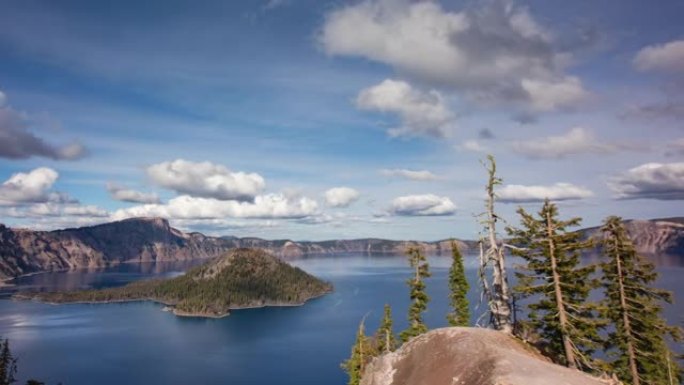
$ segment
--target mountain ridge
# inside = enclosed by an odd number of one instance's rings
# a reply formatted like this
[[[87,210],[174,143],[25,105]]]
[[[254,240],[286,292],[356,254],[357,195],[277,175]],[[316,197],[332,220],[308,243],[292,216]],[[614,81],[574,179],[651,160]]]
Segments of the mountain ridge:
[[[19,276],[38,272],[100,267],[122,263],[184,260],[216,257],[229,250],[240,248],[256,248],[265,250],[277,257],[286,260],[295,259],[313,255],[368,254],[403,255],[409,246],[420,246],[428,254],[447,255],[451,252],[450,239],[430,242],[370,238],[316,241],[270,240],[253,237],[238,238],[233,236],[215,237],[196,232],[186,233],[172,227],[167,219],[159,218],[131,218],[92,226],[48,231],[39,231],[22,228],[14,229],[0,224],[0,280],[7,280]],[[675,217],[649,220],[626,220],[627,227],[640,253],[684,255],[684,217]],[[455,240],[464,254],[477,252],[477,241],[467,240]],[[598,226],[579,230],[585,238],[600,238]]]

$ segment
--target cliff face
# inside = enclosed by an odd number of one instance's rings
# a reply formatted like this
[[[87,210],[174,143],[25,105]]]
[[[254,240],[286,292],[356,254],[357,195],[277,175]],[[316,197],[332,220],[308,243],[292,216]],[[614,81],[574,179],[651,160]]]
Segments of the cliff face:
[[[632,239],[636,248],[639,253],[648,254],[684,255],[684,218],[666,218],[664,219],[642,220],[630,220],[625,222],[626,228]],[[603,237],[599,227],[582,230],[584,237],[599,240]]]
[[[370,239],[312,242],[295,242],[288,240],[265,240],[257,238],[211,237],[198,233],[185,233],[171,227],[168,221],[160,218],[136,218],[89,227],[52,231],[35,231],[23,229],[13,229],[0,225],[0,280],[35,272],[90,267],[99,267],[117,263],[180,260],[216,257],[231,249],[244,247],[263,249],[282,259],[294,259],[313,254],[321,255],[347,253],[404,254],[408,246],[420,246],[429,254],[450,253],[450,244],[446,241],[434,243]],[[459,241],[459,248],[466,250],[470,244]]]
[[[96,267],[114,263],[174,260],[213,257],[228,249],[227,242],[194,234],[188,235],[170,227],[168,221],[156,218],[140,218],[75,229],[70,229],[47,232],[21,229],[10,229],[0,224],[0,279],[34,272],[87,267]]]
[[[553,364],[519,341],[497,331],[480,328],[444,328],[431,331],[412,340],[396,351],[374,359],[365,370],[361,385],[428,385],[447,384],[470,385],[545,385],[552,384],[575,385],[605,385],[610,383],[575,370]]]

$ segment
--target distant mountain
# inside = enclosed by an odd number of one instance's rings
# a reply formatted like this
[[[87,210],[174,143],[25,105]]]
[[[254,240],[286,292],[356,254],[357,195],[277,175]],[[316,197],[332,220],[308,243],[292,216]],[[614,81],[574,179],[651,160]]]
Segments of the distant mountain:
[[[152,301],[171,306],[175,314],[180,316],[219,317],[227,315],[230,310],[251,307],[300,305],[311,299],[332,291],[332,285],[322,281],[298,268],[281,261],[263,250],[253,249],[235,249],[198,267],[191,269],[185,274],[174,278],[138,281],[121,287],[104,289],[47,293],[20,293],[13,297],[19,299],[33,299],[53,303],[107,303],[111,302]]]
[[[36,272],[60,270],[87,267],[101,267],[118,263],[181,260],[216,257],[231,249],[248,247],[263,249],[282,259],[296,259],[311,255],[366,254],[404,255],[409,246],[421,246],[426,253],[436,255],[449,255],[451,243],[447,240],[432,242],[386,240],[373,238],[350,240],[332,240],[319,242],[282,240],[266,240],[258,238],[212,237],[195,232],[185,233],[170,226],[167,220],[159,218],[134,218],[121,221],[81,228],[50,231],[39,231],[9,228],[0,224],[0,280]],[[640,253],[684,255],[684,217],[648,220],[627,220],[627,227]],[[477,253],[477,241],[457,241],[460,249],[466,253]],[[598,228],[579,230],[587,237],[599,237]]]
[[[632,239],[633,242],[639,253],[657,255],[663,254],[670,255],[684,256],[684,217],[667,218],[646,220],[629,220],[625,221],[625,226]],[[582,234],[585,239],[592,238],[599,241],[602,237],[600,231],[600,227],[593,227],[581,230]]]
[[[421,246],[430,254],[450,253],[449,241],[432,242],[396,241],[377,239],[341,240],[317,242],[296,242],[289,240],[266,240],[258,238],[212,237],[195,232],[185,233],[170,226],[167,220],[159,218],[134,218],[88,227],[51,231],[36,231],[24,229],[12,229],[0,224],[0,280],[37,272],[61,270],[88,267],[101,267],[119,263],[182,260],[216,257],[231,249],[248,247],[263,249],[282,259],[295,259],[310,255],[353,253],[386,254],[404,254],[408,246]],[[465,250],[473,246],[473,242],[459,242],[459,247]]]

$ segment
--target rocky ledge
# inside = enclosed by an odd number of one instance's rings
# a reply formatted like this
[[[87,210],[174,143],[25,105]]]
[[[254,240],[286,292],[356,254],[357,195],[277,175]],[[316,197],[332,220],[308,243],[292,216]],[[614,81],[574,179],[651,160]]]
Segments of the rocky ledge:
[[[497,331],[480,328],[468,328],[454,327],[434,330],[415,338],[396,351],[374,359],[366,369],[360,385],[550,385],[608,385],[610,381],[593,377],[582,372],[553,364],[535,351],[518,340]]]

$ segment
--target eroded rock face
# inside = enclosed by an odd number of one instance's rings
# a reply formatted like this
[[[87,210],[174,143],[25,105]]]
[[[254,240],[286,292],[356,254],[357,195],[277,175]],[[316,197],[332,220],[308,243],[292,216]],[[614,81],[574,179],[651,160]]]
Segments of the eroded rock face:
[[[625,221],[625,226],[638,252],[644,254],[660,255],[660,254],[681,256],[684,255],[684,218],[667,218],[663,219],[643,220],[631,220]],[[600,240],[603,236],[598,228],[591,228],[583,230],[585,237]]]
[[[605,385],[609,383],[579,371],[553,364],[518,340],[497,331],[481,328],[466,328],[455,327],[434,330],[415,338],[394,352],[375,359],[366,369],[360,385]]]

